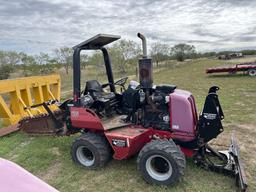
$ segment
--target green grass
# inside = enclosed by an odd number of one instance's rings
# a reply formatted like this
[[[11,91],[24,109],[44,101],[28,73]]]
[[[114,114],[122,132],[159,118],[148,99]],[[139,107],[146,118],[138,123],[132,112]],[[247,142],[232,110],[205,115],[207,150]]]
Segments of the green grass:
[[[193,164],[192,160],[188,159],[185,175],[179,183],[173,187],[169,187],[153,186],[145,183],[136,169],[136,157],[123,161],[112,160],[107,166],[99,170],[93,171],[86,170],[72,162],[70,155],[70,148],[73,140],[77,135],[66,137],[31,137],[21,133],[15,133],[0,139],[0,156],[4,158],[12,160],[30,171],[44,180],[59,190],[64,192],[89,191],[106,191],[110,192],[123,191],[164,191],[180,192],[199,191],[222,191],[227,192],[236,190],[234,185],[235,181],[232,178],[200,169]],[[256,113],[255,109],[256,105],[256,78],[243,75],[227,75],[209,76],[205,74],[205,68],[224,64],[223,61],[204,59],[186,61],[182,64],[178,63],[176,67],[162,67],[154,70],[154,84],[164,83],[175,84],[181,89],[188,90],[195,96],[198,112],[202,109],[205,97],[210,86],[217,85],[221,88],[219,92],[219,97],[225,116],[224,124],[225,132],[213,143],[220,145],[228,145],[231,134],[234,131],[239,141],[242,158],[245,164],[246,172],[249,181],[250,191],[255,191],[256,164],[255,157],[256,142],[254,138],[256,137]],[[62,80],[62,90],[68,90],[72,89],[72,79],[71,75],[66,76],[61,72]],[[105,81],[101,76],[89,71],[88,73],[83,71],[83,79],[95,78]]]

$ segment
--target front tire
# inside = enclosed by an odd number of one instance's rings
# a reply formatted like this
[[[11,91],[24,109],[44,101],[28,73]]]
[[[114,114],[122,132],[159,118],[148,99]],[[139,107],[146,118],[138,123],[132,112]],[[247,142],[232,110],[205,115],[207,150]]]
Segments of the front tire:
[[[111,156],[111,149],[106,139],[106,138],[101,135],[89,132],[88,132],[75,139],[75,140],[72,145],[71,151],[71,155],[74,162],[79,164],[86,168],[93,169],[95,169],[99,167],[102,167],[110,160]]]
[[[179,181],[181,177],[184,173],[184,170],[186,166],[186,162],[185,157],[178,146],[171,140],[153,140],[144,146],[140,152],[137,161],[138,169],[144,178],[148,183],[160,185],[173,185]]]

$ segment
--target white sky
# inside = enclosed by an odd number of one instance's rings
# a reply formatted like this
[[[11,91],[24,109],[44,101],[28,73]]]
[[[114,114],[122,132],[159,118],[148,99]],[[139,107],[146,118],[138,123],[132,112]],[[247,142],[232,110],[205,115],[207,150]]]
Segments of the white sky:
[[[148,39],[149,44],[158,41],[172,45],[179,43],[189,43],[195,45],[198,51],[202,51],[241,48],[256,48],[255,42],[256,38],[256,0],[147,0],[104,0],[102,1],[84,0],[0,0],[0,49],[22,51],[33,54],[41,52],[50,52],[55,48],[62,46],[73,46],[99,33],[107,33],[120,35],[124,38],[133,40],[139,43],[141,42],[136,36],[137,32],[144,33]]]

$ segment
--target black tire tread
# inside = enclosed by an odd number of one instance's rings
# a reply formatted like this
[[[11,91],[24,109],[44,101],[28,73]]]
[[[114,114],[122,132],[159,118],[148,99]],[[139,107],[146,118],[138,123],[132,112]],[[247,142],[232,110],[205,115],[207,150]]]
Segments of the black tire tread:
[[[168,139],[155,139],[157,140],[153,140],[145,145],[140,152],[137,159],[138,170],[140,171],[140,168],[139,163],[143,155],[148,152],[154,150],[163,151],[167,153],[171,154],[172,157],[176,162],[178,166],[179,177],[182,177],[180,176],[184,175],[184,171],[186,166],[186,161],[184,153],[181,150],[179,146],[175,144],[175,143],[172,139],[166,140]],[[179,179],[178,177],[177,181]]]
[[[96,147],[100,157],[100,162],[98,167],[103,167],[111,158],[111,149],[108,142],[107,141],[105,137],[99,134],[97,134],[90,132],[86,132],[74,140],[72,146],[77,142],[81,141],[85,141],[90,143],[94,146]]]

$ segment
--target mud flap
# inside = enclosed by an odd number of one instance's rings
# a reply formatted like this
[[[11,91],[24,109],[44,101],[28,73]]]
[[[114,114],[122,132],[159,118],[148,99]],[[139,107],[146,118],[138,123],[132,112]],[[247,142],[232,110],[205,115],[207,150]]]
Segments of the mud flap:
[[[233,160],[234,168],[234,173],[236,178],[236,182],[238,186],[241,190],[243,192],[245,192],[247,188],[248,185],[246,177],[244,170],[243,163],[241,162],[239,150],[237,143],[237,142],[234,136],[232,136],[231,139],[231,144],[229,149],[229,153],[231,156]]]

